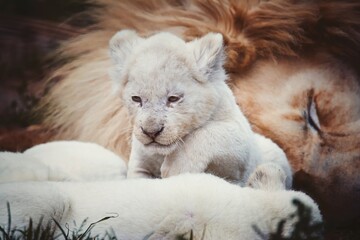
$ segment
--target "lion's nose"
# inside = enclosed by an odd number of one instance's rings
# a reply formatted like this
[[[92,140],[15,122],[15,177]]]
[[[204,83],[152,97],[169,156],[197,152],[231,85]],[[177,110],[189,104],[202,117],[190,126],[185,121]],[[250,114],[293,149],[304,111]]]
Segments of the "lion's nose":
[[[141,128],[142,132],[146,135],[152,139],[155,139],[164,129],[164,127],[161,127],[160,129],[153,131],[145,130],[142,126]]]

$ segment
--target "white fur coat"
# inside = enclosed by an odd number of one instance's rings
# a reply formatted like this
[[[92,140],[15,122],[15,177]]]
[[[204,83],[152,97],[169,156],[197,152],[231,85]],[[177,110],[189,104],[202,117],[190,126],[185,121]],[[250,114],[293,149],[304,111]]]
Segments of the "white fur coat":
[[[70,230],[87,218],[88,225],[105,217],[111,217],[95,225],[92,230],[92,235],[104,236],[106,231],[113,231],[118,239],[174,239],[181,235],[189,237],[191,232],[194,239],[261,239],[276,231],[279,222],[297,211],[293,202],[295,198],[311,209],[311,223],[322,221],[317,204],[309,197],[301,192],[281,190],[266,190],[239,187],[209,174],[185,174],[165,179],[136,179],[120,180],[126,171],[125,164],[105,149],[94,144],[75,142],[53,142],[31,149],[24,153],[0,153],[0,172],[2,177],[9,169],[16,173],[17,169],[24,173],[38,172],[38,165],[30,165],[35,162],[42,166],[43,178],[33,177],[22,178],[20,174],[14,174],[10,182],[0,184],[0,226],[7,228],[8,220],[6,202],[10,203],[12,222],[10,226],[20,228],[27,226],[29,218],[32,218],[35,224],[43,217],[43,224],[54,219],[64,227],[68,226]],[[282,233],[285,237],[291,233],[297,218],[287,220]],[[115,180],[100,181],[112,168],[118,172],[112,176]],[[19,168],[21,161],[29,161],[26,168]],[[46,157],[52,161],[41,161],[39,156]],[[44,169],[51,169],[47,178]],[[53,181],[48,181],[55,175],[59,176]],[[62,170],[52,175],[57,167]],[[90,165],[84,160],[92,158]],[[68,178],[77,172],[76,178]],[[85,174],[85,168],[92,166]],[[263,236],[254,229],[260,230]],[[64,182],[61,175],[66,176]],[[98,176],[98,181],[93,177]]]

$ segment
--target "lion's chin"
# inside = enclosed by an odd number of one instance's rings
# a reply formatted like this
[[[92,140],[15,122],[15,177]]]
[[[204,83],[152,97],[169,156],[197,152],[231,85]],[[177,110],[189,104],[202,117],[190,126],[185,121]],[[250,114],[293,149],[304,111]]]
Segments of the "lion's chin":
[[[177,147],[178,146],[177,141],[173,142],[169,144],[162,144],[154,141],[146,144],[144,144],[144,145],[147,150],[149,150],[154,153],[162,155],[168,155],[172,153]]]

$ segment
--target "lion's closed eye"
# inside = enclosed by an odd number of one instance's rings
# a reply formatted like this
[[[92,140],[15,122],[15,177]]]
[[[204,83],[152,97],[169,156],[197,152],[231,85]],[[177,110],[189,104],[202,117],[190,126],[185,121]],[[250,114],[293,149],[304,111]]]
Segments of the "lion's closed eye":
[[[311,127],[311,128],[319,133],[321,132],[321,127],[317,112],[317,108],[315,100],[313,96],[313,91],[311,91],[310,95],[309,93],[307,108],[304,112],[304,117],[306,121],[306,124]]]

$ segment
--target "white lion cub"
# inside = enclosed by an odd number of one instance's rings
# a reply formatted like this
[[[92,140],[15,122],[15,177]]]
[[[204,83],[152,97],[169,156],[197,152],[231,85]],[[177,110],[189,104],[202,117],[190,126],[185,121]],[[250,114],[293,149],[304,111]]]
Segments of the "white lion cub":
[[[247,184],[254,187],[269,188],[282,188],[291,186],[292,177],[290,168],[285,155],[281,149],[270,140],[258,135],[253,132],[249,123],[237,105],[234,96],[225,81],[227,77],[224,70],[223,65],[225,58],[222,35],[218,33],[210,33],[199,39],[187,42],[176,36],[169,33],[159,33],[147,38],[141,38],[134,31],[124,30],[117,33],[110,41],[110,51],[114,66],[109,73],[120,90],[120,94],[134,121],[131,153],[128,168],[128,177],[167,177],[186,172],[209,172],[228,180],[243,185]]]

